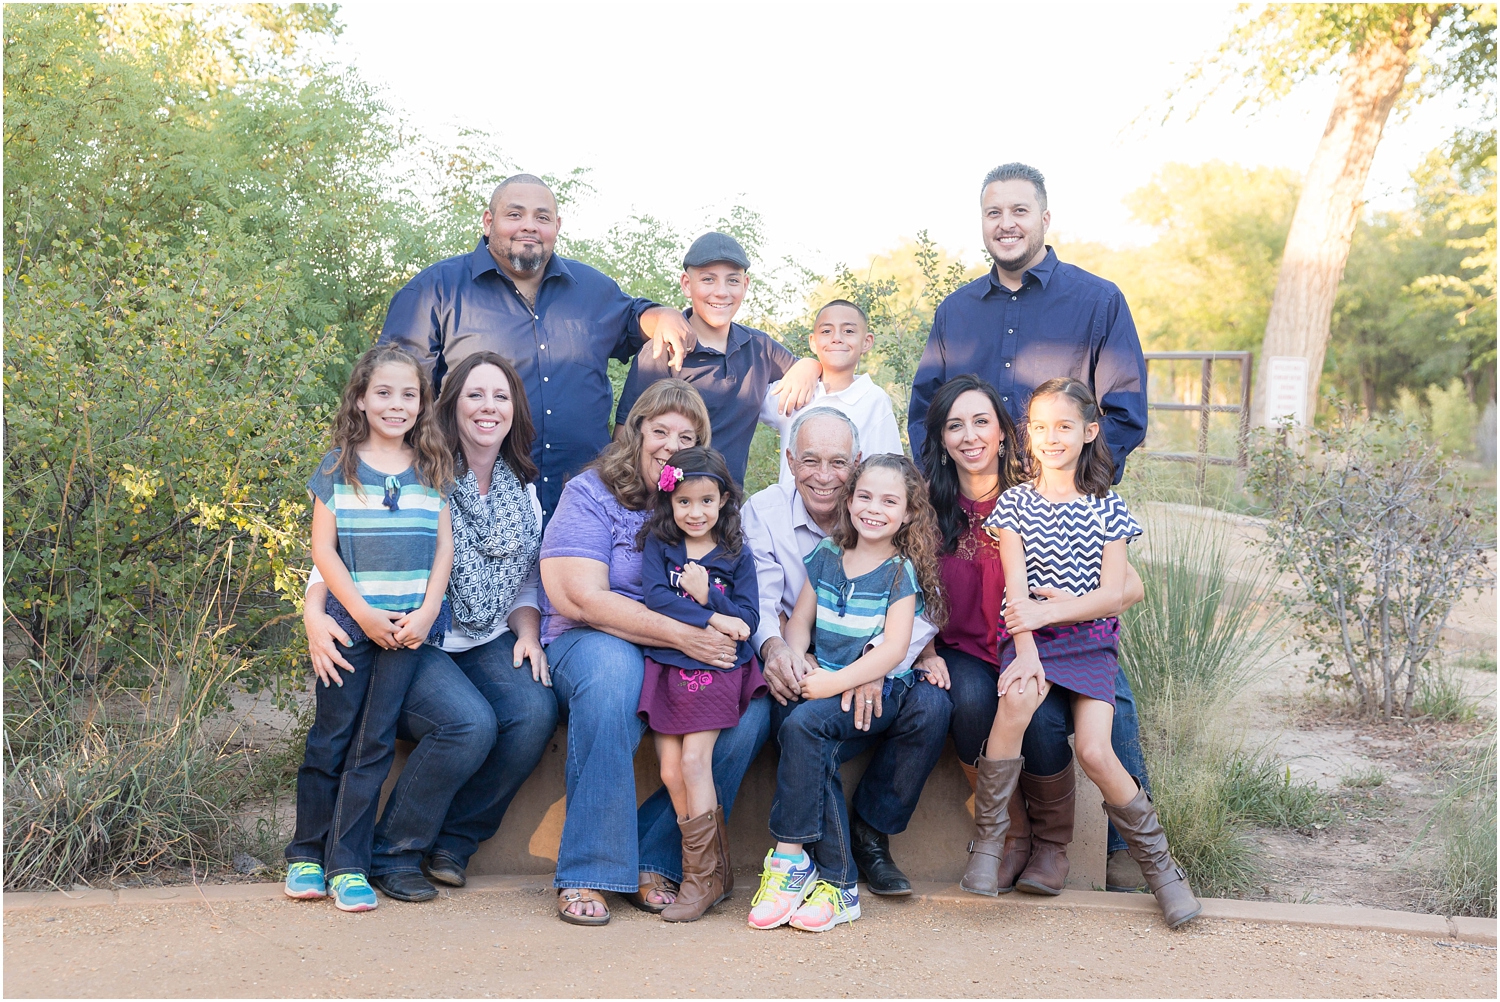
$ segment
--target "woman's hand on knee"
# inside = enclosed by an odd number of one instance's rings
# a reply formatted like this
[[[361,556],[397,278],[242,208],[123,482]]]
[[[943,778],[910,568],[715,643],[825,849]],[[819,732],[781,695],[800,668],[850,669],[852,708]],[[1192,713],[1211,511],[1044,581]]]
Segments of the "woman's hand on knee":
[[[1002,699],[1014,688],[1024,695],[1029,691],[1035,692],[1039,700],[1046,692],[1047,683],[1044,669],[1039,659],[1034,655],[1023,654],[1017,656],[997,679],[997,693]]]
[[[550,687],[552,683],[545,649],[538,638],[518,638],[513,649],[513,667],[518,669],[529,660],[533,679],[545,686]]]

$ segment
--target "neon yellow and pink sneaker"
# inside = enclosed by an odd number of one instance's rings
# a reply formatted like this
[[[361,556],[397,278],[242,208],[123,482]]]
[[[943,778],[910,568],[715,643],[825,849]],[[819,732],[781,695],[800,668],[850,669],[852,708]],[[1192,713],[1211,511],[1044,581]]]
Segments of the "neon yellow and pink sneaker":
[[[817,868],[805,850],[800,862],[776,857],[774,850],[766,855],[759,888],[752,900],[752,909],[747,920],[751,928],[770,929],[786,924],[805,899],[817,880]]]
[[[804,902],[792,915],[788,921],[792,927],[812,932],[822,932],[831,929],[836,925],[857,920],[861,916],[857,887],[840,889],[825,881],[819,880]]]

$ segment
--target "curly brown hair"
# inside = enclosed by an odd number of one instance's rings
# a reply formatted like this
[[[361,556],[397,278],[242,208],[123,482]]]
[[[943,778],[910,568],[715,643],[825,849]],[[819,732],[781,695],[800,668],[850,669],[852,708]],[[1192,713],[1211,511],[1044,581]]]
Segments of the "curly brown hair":
[[[532,483],[540,473],[531,457],[531,450],[535,435],[528,399],[521,378],[509,360],[494,351],[479,351],[467,356],[446,374],[436,404],[437,423],[453,453],[456,477],[465,475],[468,471],[458,430],[457,405],[470,373],[481,365],[492,365],[502,372],[510,389],[512,408],[511,429],[501,444],[500,456],[523,484]]]
[[[909,520],[896,533],[894,543],[901,556],[912,564],[923,597],[926,619],[940,630],[946,624],[948,608],[940,573],[938,557],[941,540],[936,514],[929,500],[926,486],[914,463],[902,454],[876,454],[862,461],[849,476],[840,495],[838,509],[838,522],[830,537],[845,551],[857,545],[859,537],[849,513],[849,503],[863,474],[874,469],[889,469],[900,474],[905,482]]]
[[[453,480],[453,455],[438,428],[435,411],[433,387],[429,375],[412,354],[396,345],[377,345],[361,355],[354,365],[333,421],[331,435],[333,447],[339,450],[336,468],[343,479],[357,494],[363,494],[359,478],[357,448],[369,438],[370,430],[366,416],[358,404],[368,390],[374,372],[382,365],[393,364],[409,366],[417,375],[419,386],[419,409],[412,426],[402,440],[415,454],[413,464],[418,479],[426,485],[440,491],[448,490]]]
[[[645,422],[670,413],[681,414],[695,426],[698,446],[709,446],[711,439],[711,421],[701,395],[685,379],[669,378],[652,383],[639,397],[625,419],[623,433],[617,425],[616,437],[587,468],[595,470],[606,488],[627,510],[642,511],[649,507],[656,491],[656,484],[647,482],[640,472],[640,457],[643,437],[641,429]]]
[[[724,502],[713,530],[716,543],[731,557],[737,557],[743,546],[743,535],[740,512],[743,502],[743,491],[733,479],[721,454],[710,448],[696,446],[676,452],[668,463],[683,470],[684,477],[677,487],[705,473],[717,482]],[[686,536],[676,522],[673,510],[675,492],[661,491],[658,486],[651,514],[642,527],[637,538],[637,547],[642,549],[647,538],[652,535],[668,544],[680,544]]]

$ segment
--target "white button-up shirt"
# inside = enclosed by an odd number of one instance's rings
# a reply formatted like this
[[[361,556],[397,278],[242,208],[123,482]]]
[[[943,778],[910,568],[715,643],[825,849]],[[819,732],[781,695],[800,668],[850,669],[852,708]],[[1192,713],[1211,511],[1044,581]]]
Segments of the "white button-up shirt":
[[[888,453],[905,454],[891,401],[888,395],[865,374],[855,379],[849,387],[837,392],[828,392],[820,380],[816,386],[813,399],[806,407],[828,406],[841,411],[851,419],[858,430],[862,457]],[[774,394],[780,382],[770,385],[759,420],[779,432],[779,484],[790,489],[795,483],[786,460],[787,435],[800,410],[784,416],[778,413],[779,398]]]
[[[743,532],[755,562],[760,606],[760,624],[751,641],[758,656],[766,640],[781,636],[781,617],[790,617],[807,579],[804,559],[826,535],[808,513],[802,498],[794,486],[773,484],[752,496],[746,504],[742,519]],[[905,673],[937,631],[923,616],[914,621],[912,640],[906,657],[889,675]]]

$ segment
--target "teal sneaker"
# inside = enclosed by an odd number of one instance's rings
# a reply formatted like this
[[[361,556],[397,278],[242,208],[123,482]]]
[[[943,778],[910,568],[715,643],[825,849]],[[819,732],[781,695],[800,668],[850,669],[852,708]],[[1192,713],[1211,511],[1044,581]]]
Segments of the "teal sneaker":
[[[284,890],[287,896],[296,899],[316,899],[325,897],[327,893],[324,870],[320,864],[306,862],[290,863]]]
[[[337,909],[348,912],[359,912],[372,910],[378,907],[378,902],[374,891],[362,873],[346,873],[337,875],[332,878],[331,885]]]

